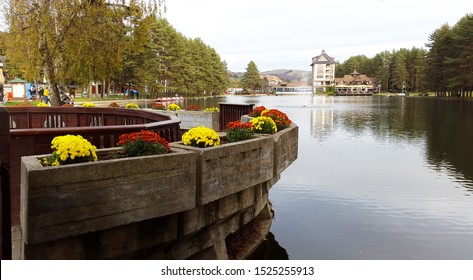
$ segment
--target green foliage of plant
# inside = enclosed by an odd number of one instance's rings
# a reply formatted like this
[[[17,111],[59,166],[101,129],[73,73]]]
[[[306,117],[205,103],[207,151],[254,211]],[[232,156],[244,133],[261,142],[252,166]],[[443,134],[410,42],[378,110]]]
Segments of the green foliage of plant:
[[[252,123],[251,122],[247,123],[243,123],[242,124],[240,120],[238,120],[234,122],[229,122],[225,127],[226,136],[228,141],[231,142],[235,142],[244,140],[251,139],[254,133],[254,127]]]
[[[243,77],[241,81],[242,86],[246,89],[252,91],[261,89],[262,85],[262,79],[261,79],[259,71],[256,65],[253,61],[250,61],[247,67]]]

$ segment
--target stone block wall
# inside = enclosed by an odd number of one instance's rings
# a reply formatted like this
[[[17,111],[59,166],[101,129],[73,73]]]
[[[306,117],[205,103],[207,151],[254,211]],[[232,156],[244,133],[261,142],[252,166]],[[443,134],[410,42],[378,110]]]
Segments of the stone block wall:
[[[268,198],[269,190],[278,179],[281,173],[297,156],[297,125],[277,134],[262,136],[250,140],[221,145],[219,149],[196,149],[190,148],[169,162],[157,157],[149,162],[139,158],[135,163],[125,163],[126,159],[120,159],[110,167],[101,166],[101,161],[89,164],[69,165],[76,170],[76,174],[53,168],[55,174],[41,175],[41,168],[32,163],[34,157],[22,158],[22,216],[23,244],[22,259],[227,259],[226,238],[251,221],[263,220],[267,232],[271,223],[271,210]],[[178,143],[172,143],[172,149],[182,151]],[[129,171],[137,169],[142,170],[138,175]],[[152,167],[161,166],[162,171],[155,171]]]

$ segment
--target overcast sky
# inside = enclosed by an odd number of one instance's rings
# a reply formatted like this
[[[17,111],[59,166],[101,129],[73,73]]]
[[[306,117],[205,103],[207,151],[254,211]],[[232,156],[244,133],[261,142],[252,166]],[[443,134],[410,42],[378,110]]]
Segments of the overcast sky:
[[[320,54],[322,49],[341,63],[351,56],[362,54],[372,57],[379,52],[401,48],[424,47],[428,40],[429,35],[446,22],[451,26],[468,13],[473,13],[473,0],[463,0],[434,1],[430,0],[310,0],[236,0],[232,1],[222,0],[166,0],[167,9],[166,18],[174,28],[188,38],[200,37],[204,42],[216,50],[231,71],[245,71],[250,60],[254,61],[260,71],[287,69],[310,70],[311,58]]]

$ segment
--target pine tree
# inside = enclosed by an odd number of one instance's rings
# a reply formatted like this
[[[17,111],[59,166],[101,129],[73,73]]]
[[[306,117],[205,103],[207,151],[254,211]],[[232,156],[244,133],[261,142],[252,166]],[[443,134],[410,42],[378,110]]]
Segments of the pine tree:
[[[258,69],[256,65],[253,61],[249,61],[248,65],[241,81],[241,83],[244,89],[248,91],[252,91],[259,90],[261,87],[261,82],[262,80],[259,73]]]

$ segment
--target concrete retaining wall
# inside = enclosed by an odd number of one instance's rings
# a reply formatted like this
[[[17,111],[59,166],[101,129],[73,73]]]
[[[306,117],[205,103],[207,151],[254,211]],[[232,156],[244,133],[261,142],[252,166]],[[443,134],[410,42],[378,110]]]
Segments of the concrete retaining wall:
[[[212,129],[216,131],[220,131],[219,122],[219,112],[192,111],[180,110],[176,111],[166,111],[166,113],[173,114],[177,116],[181,120],[180,127],[181,129],[188,130],[195,127],[200,126],[205,126]]]
[[[23,238],[22,259],[227,259],[227,237],[252,221],[258,221],[266,226],[262,227],[267,231],[271,223],[271,211],[268,196],[269,190],[280,176],[280,172],[297,158],[297,126],[293,126],[274,135],[268,135],[245,141],[221,145],[220,147],[182,151],[166,162],[161,155],[149,160],[138,158],[132,163],[125,159],[112,160],[112,166],[105,166],[105,161],[73,165],[69,165],[74,171],[60,171],[59,167],[40,167],[34,162],[38,156],[22,158],[22,222]],[[172,143],[172,150],[180,151],[178,143]],[[161,166],[161,171],[153,171],[155,166]],[[143,170],[135,174],[130,170]]]

